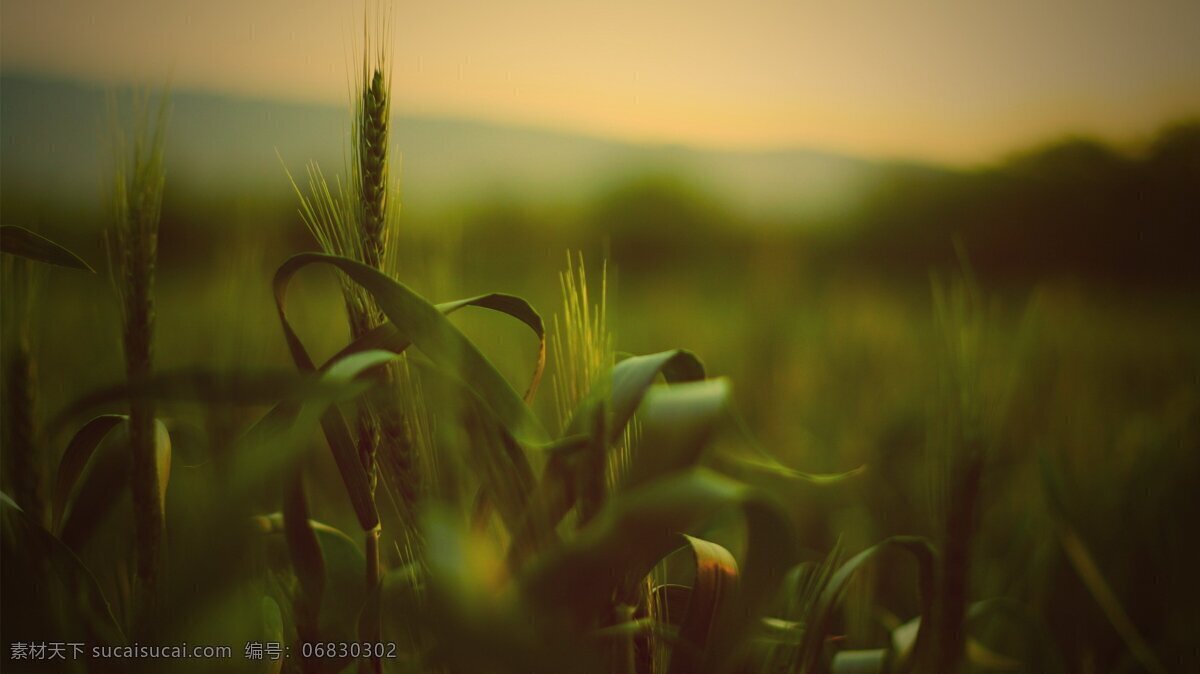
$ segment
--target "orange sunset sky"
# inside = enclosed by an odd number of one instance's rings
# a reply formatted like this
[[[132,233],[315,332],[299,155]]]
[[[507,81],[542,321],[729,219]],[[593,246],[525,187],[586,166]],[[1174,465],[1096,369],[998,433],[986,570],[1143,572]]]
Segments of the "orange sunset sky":
[[[949,161],[972,161],[1066,132],[1095,133],[1118,141],[1138,139],[1174,117],[1200,113],[1200,3],[1195,0],[1011,2],[846,2],[695,0],[689,2],[512,0],[495,2],[390,2],[395,108],[400,113],[441,114],[567,129],[624,139],[715,147],[775,148],[804,146],[874,155],[909,155]],[[2,7],[2,69],[105,83],[161,84],[254,97],[344,104],[362,30],[363,4],[330,0],[159,2],[139,0],[5,0]]]

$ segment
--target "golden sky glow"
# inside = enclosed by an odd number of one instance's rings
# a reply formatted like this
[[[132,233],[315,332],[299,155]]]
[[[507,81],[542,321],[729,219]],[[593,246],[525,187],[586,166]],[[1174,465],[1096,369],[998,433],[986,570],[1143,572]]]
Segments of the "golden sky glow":
[[[393,53],[396,108],[403,113],[444,114],[564,128],[629,139],[713,146],[772,147],[808,146],[873,155],[902,155],[968,162],[1067,131],[1085,131],[1119,139],[1136,138],[1174,116],[1200,113],[1200,1],[1115,2],[1104,0],[973,2],[915,0],[910,2],[693,0],[585,2],[544,0],[444,1],[393,3]],[[361,29],[362,4],[333,0],[212,0],[176,2],[133,0],[4,0],[1,19],[3,69],[110,82],[156,83],[262,97],[343,103]]]

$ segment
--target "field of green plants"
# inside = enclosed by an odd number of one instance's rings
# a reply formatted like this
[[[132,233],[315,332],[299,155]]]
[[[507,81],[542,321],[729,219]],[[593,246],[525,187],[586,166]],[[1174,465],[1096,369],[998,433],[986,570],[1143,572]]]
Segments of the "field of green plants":
[[[777,230],[730,230],[697,199],[637,184],[596,211],[597,226],[559,235],[495,210],[470,229],[406,229],[392,157],[390,77],[384,55],[368,49],[355,84],[347,166],[291,169],[298,213],[282,227],[222,226],[218,242],[159,256],[160,222],[174,186],[162,165],[171,141],[168,97],[115,101],[110,221],[62,240],[3,216],[3,671],[804,673],[905,672],[1200,672],[1200,550],[1193,524],[1200,484],[1200,319],[1186,247],[1196,242],[1196,126],[1165,135],[1163,161],[1111,163],[1078,144],[950,184],[900,170],[864,208],[877,227],[798,241]],[[1061,252],[1021,259],[1020,237],[993,229],[1034,211],[1068,219],[1066,204],[1121,194],[1114,185],[1132,185],[1171,226],[1160,239],[1066,224],[1029,245]],[[1102,165],[1105,182],[1071,181],[1080,165]],[[46,644],[67,644],[64,660],[48,660]],[[204,645],[230,648],[209,658],[188,656]],[[1138,264],[1108,263],[1123,248]]]

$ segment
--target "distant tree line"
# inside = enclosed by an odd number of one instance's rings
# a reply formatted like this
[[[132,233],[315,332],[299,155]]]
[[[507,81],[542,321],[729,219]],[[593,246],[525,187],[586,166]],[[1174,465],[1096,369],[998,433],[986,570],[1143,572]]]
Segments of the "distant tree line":
[[[994,280],[1032,280],[1065,275],[1093,281],[1127,284],[1196,284],[1200,277],[1200,119],[1170,125],[1136,153],[1125,152],[1094,139],[1072,138],[1015,154],[987,167],[965,170],[900,163],[878,166],[861,202],[829,223],[796,222],[785,228],[757,226],[675,176],[642,175],[611,190],[593,205],[584,227],[590,237],[608,237],[614,259],[624,268],[650,270],[683,265],[732,263],[754,245],[789,246],[813,265],[884,274],[924,274],[930,269],[955,264],[954,240],[963,242],[978,273]]]
[[[961,239],[979,273],[998,278],[1021,278],[1060,274],[1120,282],[1197,282],[1200,275],[1200,120],[1168,126],[1138,154],[1126,154],[1093,139],[1070,139],[1013,156],[994,166],[968,172],[939,171],[917,167],[895,166],[886,169],[859,211],[850,216],[845,236],[836,244],[840,253],[884,269],[923,268],[944,264],[953,257],[953,239]]]

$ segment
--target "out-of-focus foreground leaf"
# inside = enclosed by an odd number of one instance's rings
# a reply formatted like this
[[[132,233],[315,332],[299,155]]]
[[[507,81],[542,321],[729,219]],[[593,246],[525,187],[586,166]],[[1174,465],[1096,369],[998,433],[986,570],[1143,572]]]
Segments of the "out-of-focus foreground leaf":
[[[363,577],[364,556],[355,541],[342,531],[315,520],[310,520],[309,524],[320,547],[324,564],[325,576],[324,580],[325,590],[320,611],[320,629],[322,638],[327,641],[352,641],[356,639],[355,622],[365,600],[365,588]],[[281,512],[254,518],[255,528],[262,533],[268,561],[272,572],[285,577],[294,573],[288,566],[288,553],[284,530],[285,524]]]
[[[522,597],[511,590],[501,550],[448,512],[434,507],[424,515],[426,582],[418,588],[394,578],[385,597],[385,633],[421,631],[429,637],[428,661],[449,671],[466,673],[481,671],[555,674],[566,671],[594,674],[604,671],[595,652],[573,638],[578,636],[567,629],[566,624],[534,620]]]
[[[5,495],[0,501],[0,555],[3,559],[0,572],[3,577],[4,597],[2,612],[6,645],[2,658],[7,662],[11,656],[8,644],[16,642],[44,642],[48,640],[94,644],[116,645],[125,644],[124,636],[96,580],[71,550],[29,518]],[[90,671],[117,671],[120,667],[107,665],[104,661],[81,660],[74,663],[64,662],[65,671]]]
[[[735,609],[721,612],[710,632],[708,668],[720,669],[751,622],[759,618],[785,571],[796,561],[796,543],[789,521],[778,506],[744,485],[704,469],[695,469],[662,478],[614,496],[591,524],[581,529],[574,538],[534,560],[519,580],[522,593],[528,603],[582,628],[594,624],[614,598],[625,603],[636,603],[639,584],[660,560],[680,545],[679,533],[693,531],[720,511],[741,510],[746,524],[746,554],[741,563],[741,588]]]
[[[689,382],[703,380],[705,369],[693,353],[682,350],[674,350],[643,356],[630,357],[615,364],[609,381],[599,383],[575,412],[564,436],[582,434],[592,439],[590,451],[607,451],[607,443],[620,436],[643,401],[656,378],[661,374],[670,382]],[[575,487],[585,480],[578,474],[595,465],[595,461],[578,461],[568,452],[552,454],[529,507],[524,523],[513,535],[513,553],[518,559],[554,540],[553,530],[580,497]],[[669,396],[659,398],[659,403],[671,408],[673,398]],[[607,426],[595,424],[597,416],[602,420],[607,418]],[[709,424],[713,421],[700,415],[692,414]],[[667,448],[660,448],[663,454],[673,455]],[[597,437],[603,442],[597,446]]]
[[[162,402],[201,403],[225,403],[239,405],[261,405],[284,400],[298,402],[336,397],[343,394],[342,387],[312,375],[304,376],[290,370],[270,369],[235,372],[219,372],[200,369],[158,370],[145,380],[119,383],[94,390],[74,400],[56,414],[48,426],[54,432],[60,432],[65,425],[80,415],[114,403],[121,403],[140,398]]]
[[[641,437],[633,452],[627,473],[620,489],[634,488],[696,464],[725,414],[731,394],[729,381],[725,377],[664,387],[653,387],[646,392],[640,414],[642,429]]]

